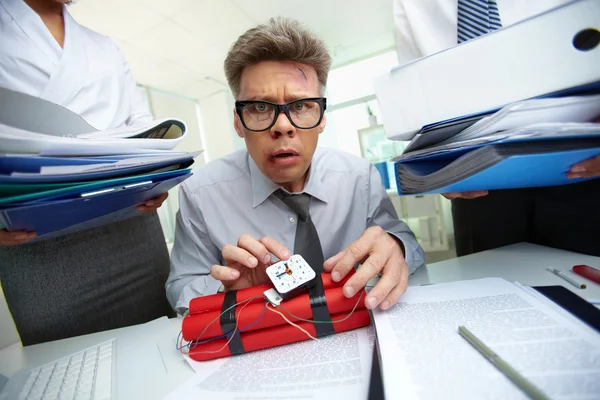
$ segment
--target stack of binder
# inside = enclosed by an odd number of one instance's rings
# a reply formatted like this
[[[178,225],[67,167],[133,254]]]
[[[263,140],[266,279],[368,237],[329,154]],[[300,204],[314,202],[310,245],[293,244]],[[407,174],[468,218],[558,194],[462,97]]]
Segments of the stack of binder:
[[[584,178],[568,179],[565,174],[575,164],[600,154],[600,33],[589,27],[600,27],[600,8],[595,0],[577,0],[521,22],[405,65],[398,67],[374,81],[387,137],[392,140],[411,140],[402,155],[395,159],[396,181],[399,194],[403,195],[550,186],[581,182]],[[552,41],[552,46],[539,45]],[[588,38],[582,44],[581,37]]]
[[[172,149],[185,137],[186,127],[182,121],[174,119],[154,121],[149,124],[110,130],[99,131],[88,125],[81,117],[58,105],[34,97],[0,88],[0,101],[4,106],[0,108],[0,227],[12,231],[37,232],[37,238],[47,238],[107,224],[137,215],[136,206],[159,196],[191,176],[190,166],[201,152],[180,152]]]

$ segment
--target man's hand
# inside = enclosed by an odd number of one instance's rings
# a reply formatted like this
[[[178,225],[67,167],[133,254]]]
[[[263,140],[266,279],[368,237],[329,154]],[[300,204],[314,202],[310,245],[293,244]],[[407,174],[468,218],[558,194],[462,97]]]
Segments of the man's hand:
[[[371,290],[365,300],[365,306],[370,309],[380,306],[381,310],[386,310],[397,302],[402,294],[406,291],[409,272],[400,243],[380,227],[372,227],[367,229],[359,239],[354,242],[345,250],[325,261],[324,270],[331,271],[332,281],[341,281],[358,262],[362,264],[351,278],[345,283],[343,291],[346,297],[352,297],[367,284],[369,280],[381,272],[383,273],[377,284]]]
[[[567,178],[586,178],[600,176],[600,155],[576,164],[571,167],[570,171],[566,174]]]
[[[141,204],[136,207],[137,211],[144,213],[149,213],[157,210],[163,203],[167,198],[169,193],[165,193],[153,199],[149,200],[142,204]]]
[[[26,242],[32,239],[36,236],[36,232],[29,232],[21,231],[9,232],[3,228],[0,232],[0,246],[9,246],[21,244]]]
[[[479,197],[485,196],[489,193],[488,192],[487,190],[482,190],[478,191],[461,192],[449,193],[442,193],[442,194],[445,198],[449,200],[453,200],[458,198],[467,199],[473,199]]]
[[[270,282],[265,269],[272,264],[271,254],[275,255],[278,259],[287,259],[291,257],[290,252],[281,244],[272,238],[267,237],[257,240],[247,234],[240,237],[236,246],[228,244],[223,248],[222,253],[223,258],[226,262],[226,266],[216,265],[212,266],[210,272],[212,277],[222,282],[226,290],[234,290],[246,288]]]

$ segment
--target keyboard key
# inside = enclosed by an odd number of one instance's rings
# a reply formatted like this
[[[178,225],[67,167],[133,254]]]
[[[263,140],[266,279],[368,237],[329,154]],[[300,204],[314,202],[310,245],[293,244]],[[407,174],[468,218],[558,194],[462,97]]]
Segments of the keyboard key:
[[[110,400],[112,395],[112,384],[114,340],[112,340],[49,363],[34,369],[30,373],[22,388],[18,398],[23,400],[54,399],[63,399],[72,400],[77,399]]]

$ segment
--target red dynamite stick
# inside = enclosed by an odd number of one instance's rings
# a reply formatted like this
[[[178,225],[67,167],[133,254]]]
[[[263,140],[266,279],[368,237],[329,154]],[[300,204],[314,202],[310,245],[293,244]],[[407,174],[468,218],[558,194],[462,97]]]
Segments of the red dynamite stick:
[[[308,340],[312,340],[303,332],[284,321],[280,315],[267,311],[268,314],[272,314],[279,318],[281,324],[271,328],[254,331],[245,332],[240,334],[241,339],[245,352],[249,352],[288,344]],[[189,356],[196,361],[203,361],[232,356],[227,345],[228,338],[222,338],[194,346],[190,346]],[[370,319],[368,310],[363,309],[357,310],[345,321],[333,324],[334,329],[336,333],[343,332],[370,325]],[[314,324],[307,322],[300,322],[296,324],[314,336],[316,335]],[[332,320],[342,319],[346,317],[347,313],[338,314],[332,315]],[[249,306],[243,311],[245,312]]]
[[[204,340],[223,335],[219,317],[222,312],[220,310],[186,316],[182,322],[182,334],[185,341],[193,341]],[[243,305],[236,306],[236,321],[241,308],[245,306],[241,319],[238,323],[238,329],[244,331],[248,326],[250,331],[286,324],[276,313],[267,312],[263,315],[265,299],[254,299],[247,306]],[[343,287],[336,287],[324,290],[329,314],[345,313],[346,316],[356,305],[357,310],[365,308],[364,302],[365,294],[359,301],[362,291],[351,298],[346,298],[343,293]],[[284,308],[301,319],[312,319],[312,311],[308,294],[303,294],[281,303]],[[298,320],[282,310],[288,319],[294,323]],[[262,316],[259,322],[255,323]]]
[[[191,300],[189,304],[189,315],[208,312],[211,311],[221,311],[222,304],[225,296],[224,292],[213,295],[198,297]],[[273,287],[270,283],[239,290],[236,292],[236,303],[243,301],[256,296],[262,296],[263,292]],[[343,286],[348,279],[354,274],[354,270],[351,270],[349,274],[340,282],[333,282],[329,273],[322,273],[321,277],[322,279],[324,289],[335,287]]]
[[[573,272],[590,280],[598,284],[600,284],[600,270],[594,268],[587,265],[577,265],[572,268]]]

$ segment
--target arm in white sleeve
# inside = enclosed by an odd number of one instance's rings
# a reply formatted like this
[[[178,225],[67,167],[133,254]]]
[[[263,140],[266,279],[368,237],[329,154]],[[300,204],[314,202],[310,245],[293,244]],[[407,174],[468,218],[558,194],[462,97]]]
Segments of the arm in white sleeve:
[[[393,15],[396,51],[399,64],[401,65],[422,57],[423,55],[418,47],[414,33],[404,5],[402,0],[393,0]]]
[[[369,227],[374,226],[379,226],[402,242],[404,249],[404,257],[411,273],[424,264],[425,260],[425,254],[422,248],[417,241],[414,234],[405,222],[398,219],[397,214],[389,197],[383,185],[381,177],[375,166],[371,165],[369,175],[369,195],[368,218],[367,224]]]
[[[123,72],[125,76],[125,89],[129,96],[130,104],[129,116],[126,121],[126,125],[129,126],[138,124],[149,123],[154,119],[149,110],[138,87],[131,73],[130,67],[124,56],[116,44],[115,46],[123,67]]]
[[[167,297],[172,307],[182,315],[187,309],[192,298],[216,293],[221,283],[210,276],[210,266],[221,263],[221,251],[211,240],[201,211],[184,182],[179,191],[180,208],[177,214],[175,240],[171,255],[171,267],[169,276],[166,283],[166,289]]]

